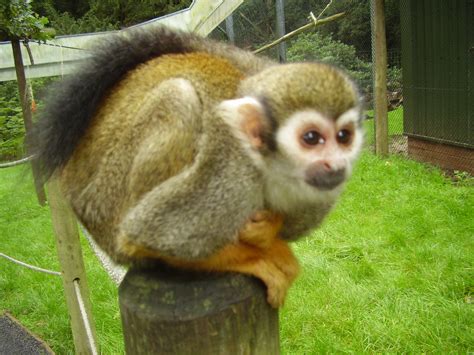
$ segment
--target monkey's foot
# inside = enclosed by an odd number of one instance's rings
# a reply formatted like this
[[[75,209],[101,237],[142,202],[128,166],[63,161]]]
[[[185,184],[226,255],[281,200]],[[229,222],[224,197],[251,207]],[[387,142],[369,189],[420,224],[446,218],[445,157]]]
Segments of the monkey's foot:
[[[283,305],[288,290],[299,273],[299,265],[297,260],[286,242],[277,238],[270,247],[264,250],[259,259],[255,260],[251,259],[239,265],[235,265],[235,271],[253,275],[261,279],[267,285],[267,300],[269,304],[276,308]]]
[[[263,281],[267,287],[267,300],[271,306],[276,308],[282,306],[289,288],[299,273],[299,265],[287,243],[279,239],[275,239],[272,245],[265,249],[261,249],[246,243],[240,242],[226,246],[208,259],[196,261],[180,261],[166,258],[165,261],[174,266],[184,268],[195,270],[239,272],[255,276]]]
[[[254,252],[260,252],[257,258],[250,257],[240,264],[236,265],[233,271],[237,271],[253,275],[261,279],[266,284],[268,291],[268,301],[272,306],[277,307],[282,305],[286,296],[287,291],[299,272],[299,265],[287,243],[278,238],[278,234],[281,229],[283,222],[282,215],[266,210],[254,212],[249,221],[240,231],[239,234],[240,248],[244,250],[246,246],[255,248]]]
[[[289,288],[299,273],[299,265],[296,259],[287,243],[279,239],[275,239],[269,247],[262,249],[255,246],[240,241],[234,244],[228,245],[207,259],[191,261],[161,255],[157,252],[138,246],[128,245],[127,250],[133,257],[148,258],[155,258],[160,259],[172,266],[183,269],[194,270],[226,272],[237,272],[252,275],[262,280],[265,284],[267,288],[267,300],[271,306],[276,308],[282,306]]]

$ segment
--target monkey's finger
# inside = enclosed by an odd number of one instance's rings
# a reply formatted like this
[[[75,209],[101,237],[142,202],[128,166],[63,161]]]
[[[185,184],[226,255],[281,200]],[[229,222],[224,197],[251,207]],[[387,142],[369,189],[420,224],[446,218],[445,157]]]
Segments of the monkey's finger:
[[[299,274],[300,270],[300,267],[298,262],[287,242],[277,238],[273,243],[269,249],[265,251],[265,258],[271,260],[275,265],[287,278],[291,282],[293,282]]]
[[[267,288],[267,300],[270,305],[275,308],[281,307],[284,303],[287,292],[291,284],[291,282],[279,269],[275,264],[268,260],[261,259],[252,262],[236,265],[233,269],[233,271],[237,271],[255,276],[264,282]]]
[[[279,270],[272,265],[268,270],[268,271],[262,279],[267,287],[267,301],[272,307],[277,308],[283,306],[289,288],[292,282]]]

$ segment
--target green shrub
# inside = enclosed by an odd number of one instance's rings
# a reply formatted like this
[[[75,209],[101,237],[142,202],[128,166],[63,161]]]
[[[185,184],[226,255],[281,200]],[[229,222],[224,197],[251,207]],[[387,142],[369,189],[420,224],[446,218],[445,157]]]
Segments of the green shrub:
[[[2,160],[20,157],[23,152],[24,125],[23,124],[22,113],[17,91],[16,82],[12,81],[3,83],[0,86],[0,159]]]
[[[87,33],[102,31],[110,31],[119,29],[119,23],[108,22],[108,19],[100,19],[90,11],[80,18],[76,18],[68,12],[59,12],[51,5],[46,4],[45,7],[47,11],[51,24],[57,32],[58,34]]]
[[[393,67],[389,67],[387,71],[387,87],[388,91],[402,91],[403,84],[402,83],[402,69],[394,66]]]
[[[346,70],[357,82],[363,92],[370,92],[372,85],[371,81],[372,73],[371,64],[360,59],[357,56],[355,47],[350,45],[345,44],[339,41],[333,40],[331,36],[326,36],[316,32],[301,35],[289,46],[287,56],[289,61],[303,61],[314,60],[335,65]]]
[[[0,160],[10,160],[19,158],[24,155],[24,138],[25,132],[21,107],[18,94],[17,81],[0,82]],[[41,78],[32,80],[32,85],[34,90],[35,100],[38,106],[41,106],[41,98],[44,94],[44,90],[47,85],[52,82],[56,78]]]

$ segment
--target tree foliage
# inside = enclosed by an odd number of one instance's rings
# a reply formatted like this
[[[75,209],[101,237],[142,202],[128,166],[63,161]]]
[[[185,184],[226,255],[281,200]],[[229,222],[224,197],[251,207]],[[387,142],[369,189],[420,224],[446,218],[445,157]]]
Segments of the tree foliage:
[[[363,54],[368,57],[370,56],[371,40],[371,16],[370,1],[366,0],[338,0],[333,2],[326,15],[334,14],[340,12],[345,12],[346,16],[342,20],[333,22],[321,27],[320,31],[325,34],[331,34],[333,38],[355,47],[358,54]],[[386,34],[388,48],[400,48],[401,39],[400,35],[399,0],[385,0]],[[314,9],[316,14],[327,4],[327,0],[322,1],[312,1],[320,3]],[[292,1],[305,1],[303,0],[289,0]]]
[[[48,19],[35,13],[29,3],[23,0],[2,0],[0,3],[0,39],[16,41],[33,39],[38,40],[46,40],[52,37],[54,33],[45,27],[48,23]],[[9,82],[0,84],[0,156],[3,158],[12,158],[21,156],[23,152],[24,128],[21,106],[20,106],[16,82]]]
[[[22,156],[23,139],[25,131],[23,123],[21,106],[19,102],[17,86],[15,81],[11,81],[0,84],[0,159],[8,159]]]
[[[334,0],[331,5],[323,15],[323,18],[343,11],[347,15],[339,20],[324,25],[318,28],[318,32],[330,36],[335,40],[353,46],[359,58],[369,61],[371,57],[371,34],[370,1],[366,0]],[[276,39],[276,21],[275,0],[246,0],[234,13],[234,28],[236,44],[241,47],[252,49],[256,49]],[[285,22],[286,32],[292,31],[308,23],[310,11],[317,17],[328,4],[329,0],[285,0]],[[397,54],[400,48],[400,37],[399,0],[385,0],[386,30],[388,49],[395,49]],[[226,40],[225,30],[221,28],[213,32],[212,37]],[[389,56],[389,65],[399,65],[399,55]],[[273,57],[278,52],[274,49],[265,52],[265,54]]]
[[[16,81],[0,82],[0,161],[22,157],[24,154],[24,146],[23,144],[25,131],[21,107],[18,92],[18,87]],[[56,77],[32,79],[30,83],[33,88],[38,108],[41,108],[43,104],[42,98],[45,96],[47,87],[50,83],[58,79]]]
[[[187,7],[191,4],[191,0],[180,1],[176,0],[143,0],[139,1],[127,0],[78,0],[74,1],[58,0],[36,0],[33,4],[34,9],[39,13],[49,18],[53,27],[57,30],[58,34],[69,34],[91,32],[104,31],[123,28],[174,12]]]
[[[86,33],[115,30],[120,28],[119,22],[109,18],[102,18],[98,16],[92,11],[88,11],[80,17],[75,17],[72,12],[67,12],[69,11],[62,12],[55,8],[47,1],[43,6],[42,11],[47,14],[52,26],[53,26],[57,33],[63,35],[69,34]]]
[[[312,61],[316,60],[322,62],[335,65],[346,70],[358,83],[363,92],[368,92],[371,88],[371,75],[372,67],[370,63],[364,61],[357,56],[355,47],[334,39],[329,35],[324,35],[318,32],[314,32],[300,35],[288,48],[288,61]]]
[[[29,3],[23,0],[2,0],[0,3],[0,39],[16,39],[20,40],[25,39],[31,39],[44,40],[49,39],[52,35],[52,33],[46,29],[45,25],[49,22],[47,18],[39,15],[33,11]]]

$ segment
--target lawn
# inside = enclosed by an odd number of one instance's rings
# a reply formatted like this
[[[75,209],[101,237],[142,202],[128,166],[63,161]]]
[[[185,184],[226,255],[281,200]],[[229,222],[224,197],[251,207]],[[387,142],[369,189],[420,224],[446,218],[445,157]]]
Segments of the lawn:
[[[0,169],[0,252],[34,265],[54,270],[59,270],[55,244],[52,232],[51,218],[49,208],[38,205],[31,181],[30,174],[26,173],[24,166],[14,168]],[[74,349],[63,291],[60,277],[35,272],[0,258],[0,311],[7,310],[23,324],[48,343],[57,354],[73,354]],[[99,341],[104,354],[123,353],[120,317],[117,298],[117,289],[92,253],[86,241],[82,237],[86,271],[90,288]]]
[[[403,106],[400,106],[396,109],[388,112],[388,133],[389,137],[402,135],[404,133],[403,126]],[[375,128],[374,111],[369,109],[366,113],[368,119],[364,121],[364,128],[366,132],[366,145],[375,145]]]
[[[437,169],[398,157],[381,159],[365,152],[340,202],[322,228],[309,237],[293,245],[304,271],[293,288],[280,315],[282,354],[315,354],[325,352],[385,353],[390,352],[421,353],[466,353],[474,351],[474,311],[472,301],[474,286],[473,258],[474,214],[474,187],[472,178],[462,177],[455,182],[447,178]],[[0,258],[0,310],[8,310],[32,331],[47,341],[58,354],[73,353],[73,346],[60,278],[31,271]],[[37,205],[28,175],[19,167],[0,170],[0,252],[39,266],[59,270],[48,209]],[[116,289],[84,242],[85,260],[98,336],[102,353],[107,354],[123,353]]]

